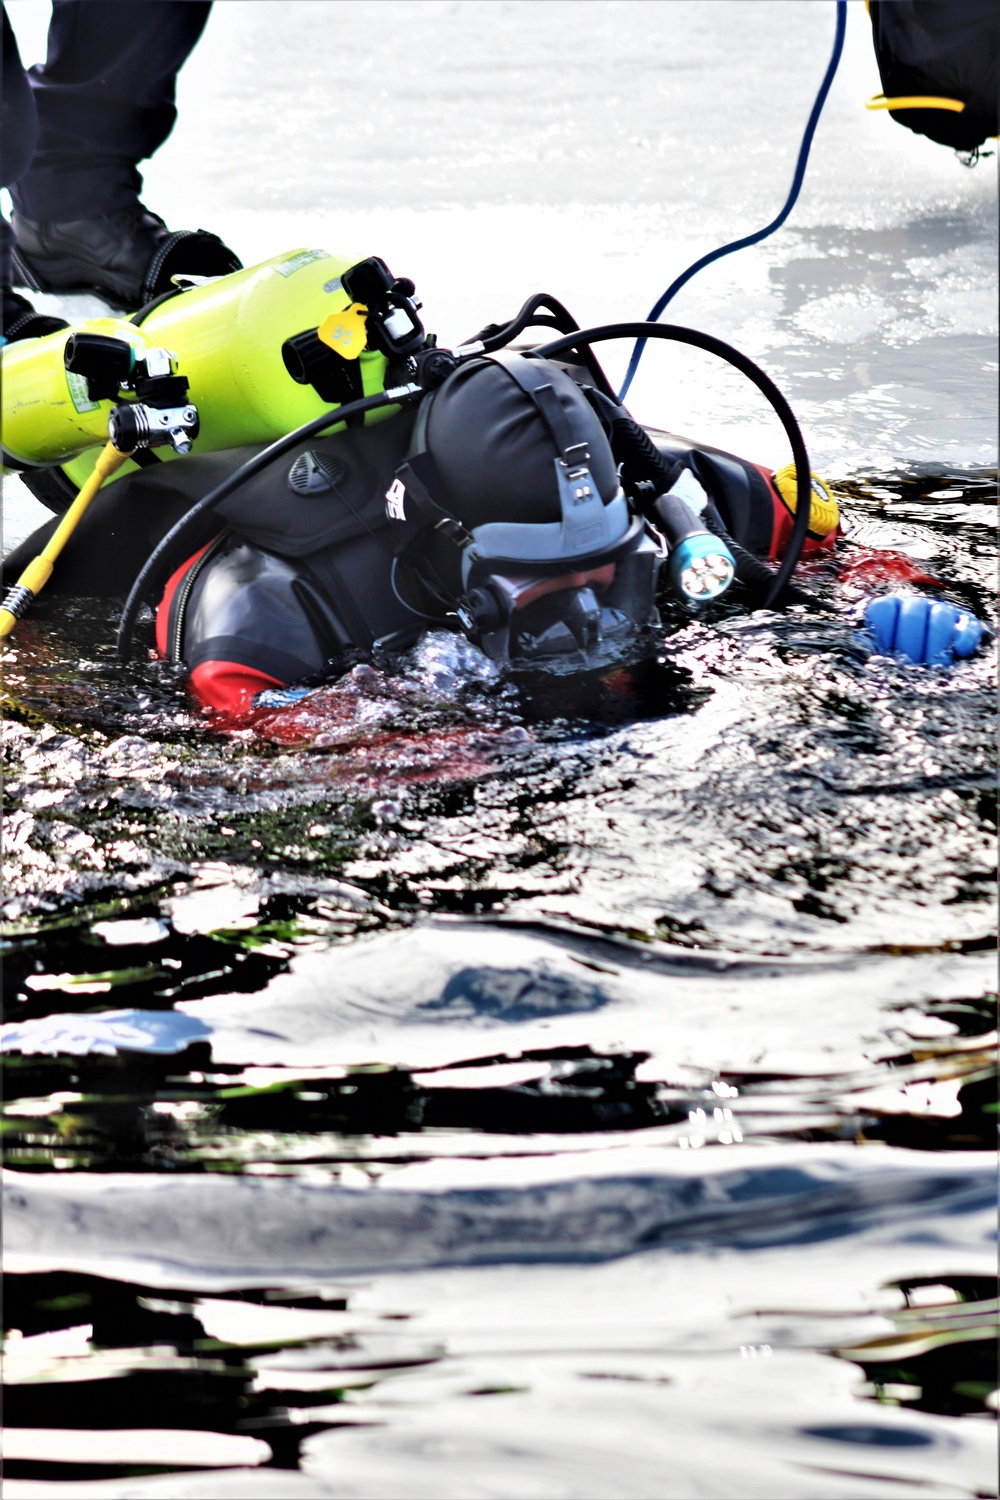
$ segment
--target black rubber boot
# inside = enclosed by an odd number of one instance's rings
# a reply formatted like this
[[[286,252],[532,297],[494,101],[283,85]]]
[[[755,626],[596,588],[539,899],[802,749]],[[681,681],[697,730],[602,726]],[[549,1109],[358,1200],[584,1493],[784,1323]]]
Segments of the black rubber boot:
[[[171,288],[171,278],[176,275],[214,277],[242,269],[240,259],[215,235],[206,231],[170,231],[161,218],[138,203],[117,214],[74,221],[44,223],[31,221],[16,213],[12,218],[15,240],[13,256],[14,279],[34,290],[49,292],[92,291],[122,309],[136,310]]]
[[[5,284],[2,288],[2,336],[4,344],[19,340],[38,337],[69,326],[64,320],[37,312],[29,302]]]

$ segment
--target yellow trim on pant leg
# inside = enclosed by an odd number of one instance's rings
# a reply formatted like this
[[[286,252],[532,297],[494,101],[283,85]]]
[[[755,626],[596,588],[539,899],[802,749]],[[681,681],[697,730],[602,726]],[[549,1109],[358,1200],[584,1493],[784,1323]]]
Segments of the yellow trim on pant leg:
[[[880,93],[866,102],[865,108],[869,110],[903,110],[916,108],[927,109],[941,109],[958,113],[963,112],[966,106],[964,102],[940,96],[904,96],[888,98]]]

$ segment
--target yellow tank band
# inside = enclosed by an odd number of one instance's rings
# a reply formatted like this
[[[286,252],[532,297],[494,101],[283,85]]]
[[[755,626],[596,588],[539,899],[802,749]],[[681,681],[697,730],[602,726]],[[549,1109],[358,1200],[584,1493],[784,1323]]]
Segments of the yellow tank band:
[[[834,531],[839,523],[839,507],[828,485],[819,476],[811,472],[811,493],[808,531],[813,537],[822,538]],[[795,466],[789,465],[774,474],[774,484],[782,500],[794,516],[797,508],[797,476]]]

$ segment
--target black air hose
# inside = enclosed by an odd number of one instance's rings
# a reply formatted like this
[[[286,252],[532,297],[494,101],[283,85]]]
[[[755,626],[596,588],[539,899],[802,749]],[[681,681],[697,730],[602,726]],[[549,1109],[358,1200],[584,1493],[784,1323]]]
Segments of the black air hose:
[[[647,433],[622,406],[596,391],[588,391],[588,396],[595,409],[611,429],[611,439],[614,454],[629,470],[629,478],[634,482],[652,482],[658,495],[668,489],[676,476],[677,464],[669,464]],[[702,515],[706,528],[721,539],[732,552],[737,580],[763,603],[774,587],[775,574],[765,562],[732,538],[715,504],[710,502]],[[813,603],[811,596],[790,582],[786,587],[785,598],[788,603]]]
[[[765,396],[781,423],[791,446],[796,476],[796,510],[792,530],[784,556],[773,575],[771,588],[764,605],[772,609],[782,597],[801,556],[809,523],[811,495],[810,464],[802,435],[787,400],[766,374],[740,351],[711,336],[679,326],[652,323],[626,322],[582,330],[531,351],[533,358],[552,359],[565,354],[571,347],[578,350],[597,342],[624,337],[649,337],[678,342],[702,349],[722,359],[743,373]]]
[[[490,353],[506,346],[528,327],[547,327],[567,335],[581,327],[566,307],[557,299],[546,293],[537,293],[527,300],[513,319],[506,324],[491,324],[480,331],[470,343],[483,343],[483,353]],[[599,390],[612,401],[614,397],[614,389],[589,345],[576,351],[581,361],[590,372]]]
[[[481,342],[488,353],[504,346],[530,325],[554,328],[565,334],[577,329],[579,325],[561,302],[545,293],[536,293],[525,302],[513,319],[504,324],[489,324],[470,340],[464,342]]]
[[[599,391],[589,389],[586,394],[598,414],[610,430],[610,440],[615,457],[628,468],[628,476],[632,483],[651,482],[656,488],[657,496],[668,489],[674,478],[674,465],[669,464],[653,443],[648,434],[625,408]]]
[[[750,593],[759,597],[760,603],[755,607],[762,607],[774,584],[774,573],[760,558],[737,542],[730,535],[714,503],[709,503],[701,515],[707,529],[724,542],[733,556],[736,578]],[[816,604],[816,600],[794,583],[788,582],[784,595],[784,601],[791,604]]]

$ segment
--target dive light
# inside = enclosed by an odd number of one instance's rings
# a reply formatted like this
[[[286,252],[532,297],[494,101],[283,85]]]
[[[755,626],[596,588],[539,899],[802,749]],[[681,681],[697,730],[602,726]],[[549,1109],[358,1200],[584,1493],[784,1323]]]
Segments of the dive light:
[[[735,561],[729,549],[721,539],[709,532],[688,504],[676,493],[665,493],[656,499],[652,507],[653,515],[668,545],[668,568],[675,589],[692,602],[704,602],[721,596],[730,586],[735,575]]]

